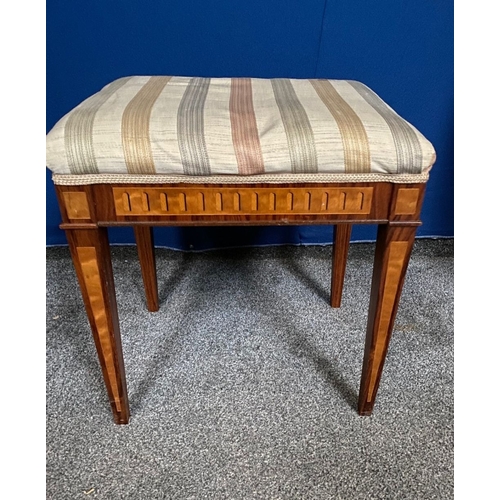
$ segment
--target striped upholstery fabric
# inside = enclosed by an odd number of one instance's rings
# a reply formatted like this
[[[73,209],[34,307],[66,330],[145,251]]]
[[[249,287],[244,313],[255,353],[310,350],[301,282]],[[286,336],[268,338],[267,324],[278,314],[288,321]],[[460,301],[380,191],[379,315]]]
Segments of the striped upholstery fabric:
[[[140,176],[182,176],[206,178],[225,176],[244,176],[249,179],[286,174],[311,177],[331,174],[358,175],[369,179],[370,175],[393,174],[419,178],[430,169],[435,160],[435,152],[430,142],[366,86],[356,81],[333,80],[231,78],[199,78],[156,76],[135,76],[117,79],[86,100],[59,120],[47,136],[47,166],[58,180],[64,177],[129,175]]]

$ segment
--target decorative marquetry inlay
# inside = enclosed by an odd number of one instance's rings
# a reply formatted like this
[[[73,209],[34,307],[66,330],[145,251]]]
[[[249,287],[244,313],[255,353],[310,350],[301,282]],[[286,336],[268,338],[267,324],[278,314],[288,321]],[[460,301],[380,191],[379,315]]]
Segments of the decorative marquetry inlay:
[[[91,217],[88,203],[86,193],[78,191],[68,191],[63,193],[64,202],[68,218],[71,219],[90,219]]]
[[[94,247],[77,247],[77,253],[89,299],[90,305],[103,355],[104,360],[116,406],[117,411],[121,411],[121,406],[119,394],[117,376],[113,358],[113,349],[111,337],[108,325],[108,321],[101,280],[96,250]]]
[[[409,245],[408,241],[394,241],[390,243],[386,277],[383,292],[376,338],[373,359],[373,367],[370,380],[367,401],[372,401],[374,398],[375,385],[380,366],[385,356],[384,351],[387,345],[387,337],[390,331],[389,328],[392,314],[396,301],[399,283],[408,249]]]
[[[420,190],[415,188],[400,188],[397,193],[396,203],[395,210],[395,215],[412,215],[416,213]]]
[[[116,214],[120,216],[161,215],[240,215],[257,213],[263,215],[286,214],[369,214],[372,207],[373,187],[332,188],[328,187],[294,188],[241,188],[233,187],[171,188],[135,187],[113,187],[113,195]]]

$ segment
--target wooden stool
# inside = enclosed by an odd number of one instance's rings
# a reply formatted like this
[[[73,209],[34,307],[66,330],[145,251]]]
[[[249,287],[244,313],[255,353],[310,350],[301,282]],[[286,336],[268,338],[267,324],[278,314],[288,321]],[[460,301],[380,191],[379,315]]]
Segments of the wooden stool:
[[[129,420],[129,409],[107,229],[114,226],[130,226],[134,228],[149,311],[159,308],[152,226],[278,225],[327,224],[336,226],[332,274],[331,305],[339,308],[352,224],[378,224],[378,229],[364,358],[359,395],[359,414],[368,416],[372,413],[417,227],[429,172],[435,161],[435,151],[427,139],[366,86],[356,81],[235,78],[195,78],[152,76],[125,77],[112,82],[64,116],[47,135],[47,166],[52,172],[65,229],[116,423],[125,425]]]

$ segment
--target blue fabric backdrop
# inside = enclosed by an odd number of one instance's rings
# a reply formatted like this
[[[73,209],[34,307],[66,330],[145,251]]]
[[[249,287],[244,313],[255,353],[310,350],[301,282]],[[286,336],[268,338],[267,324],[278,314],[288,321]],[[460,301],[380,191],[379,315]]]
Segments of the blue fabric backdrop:
[[[428,185],[418,237],[453,237],[453,2],[449,0],[306,0],[74,0],[70,1],[46,0],[46,102],[47,131],[70,109],[111,81],[122,76],[156,74],[211,77],[232,76],[353,79],[363,81],[405,118],[416,126],[435,146],[438,155]],[[304,226],[276,228],[164,228],[155,230],[156,244],[181,249],[201,249],[243,245],[300,244],[328,243],[332,241],[332,228],[323,226]],[[64,233],[58,228],[60,217],[53,186],[47,169],[47,245],[66,244]],[[113,243],[133,243],[133,232],[127,229],[111,229],[110,238]],[[352,241],[375,239],[375,227],[358,225],[353,232]]]

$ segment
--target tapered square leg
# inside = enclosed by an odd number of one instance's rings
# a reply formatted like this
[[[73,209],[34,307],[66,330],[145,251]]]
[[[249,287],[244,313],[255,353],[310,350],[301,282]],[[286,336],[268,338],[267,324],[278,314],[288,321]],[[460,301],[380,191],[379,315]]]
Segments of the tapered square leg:
[[[145,291],[147,307],[149,311],[154,312],[159,310],[159,304],[157,278],[153,234],[153,228],[148,226],[134,226],[134,231]]]
[[[379,226],[377,238],[367,329],[365,349],[358,404],[359,415],[370,415],[372,412],[387,352],[407,268],[413,245],[417,226],[393,226],[389,224]]]
[[[101,228],[93,229],[74,229],[66,231],[68,242],[95,343],[113,414],[115,422],[119,424],[127,424],[129,420],[129,407],[116,302],[110,252],[106,229]]]
[[[334,233],[334,241],[332,255],[331,297],[331,306],[335,308],[340,307],[344,282],[348,254],[352,228],[352,224],[340,224],[335,226]]]

